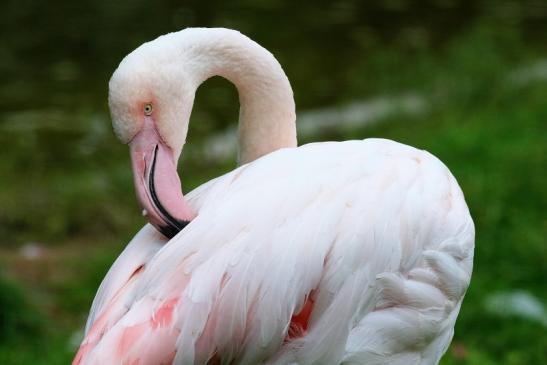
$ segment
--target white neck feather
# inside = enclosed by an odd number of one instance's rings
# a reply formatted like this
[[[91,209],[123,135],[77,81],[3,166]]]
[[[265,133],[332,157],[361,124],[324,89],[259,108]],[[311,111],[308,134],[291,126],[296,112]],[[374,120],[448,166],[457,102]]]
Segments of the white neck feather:
[[[238,90],[240,102],[239,129],[239,163],[244,164],[280,148],[296,146],[295,106],[291,86],[279,63],[270,52],[237,31],[222,29],[195,28],[185,30],[183,50],[187,74],[192,77],[196,88],[207,79],[217,75],[225,78],[232,82]]]

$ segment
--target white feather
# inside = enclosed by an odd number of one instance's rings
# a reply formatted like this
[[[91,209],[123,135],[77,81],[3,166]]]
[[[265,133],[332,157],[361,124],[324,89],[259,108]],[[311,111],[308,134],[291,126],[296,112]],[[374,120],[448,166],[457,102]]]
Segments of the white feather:
[[[450,340],[455,317],[469,281],[473,243],[472,221],[461,194],[451,194],[449,204],[445,202],[448,192],[460,190],[444,165],[429,154],[391,141],[370,139],[337,143],[319,143],[275,152],[214,180],[188,194],[189,201],[199,212],[198,217],[147,261],[136,287],[131,291],[129,309],[110,329],[109,333],[120,333],[124,327],[145,323],[161,305],[172,298],[178,298],[172,327],[177,332],[175,364],[204,364],[216,355],[225,363],[250,364],[420,364],[435,363],[444,351],[432,351],[430,346],[445,348]],[[304,300],[313,290],[315,305],[308,332],[298,339],[284,343],[291,317],[302,307]],[[107,347],[109,336],[105,336],[91,354],[92,359]],[[148,346],[154,346],[156,333],[152,330],[145,335]]]

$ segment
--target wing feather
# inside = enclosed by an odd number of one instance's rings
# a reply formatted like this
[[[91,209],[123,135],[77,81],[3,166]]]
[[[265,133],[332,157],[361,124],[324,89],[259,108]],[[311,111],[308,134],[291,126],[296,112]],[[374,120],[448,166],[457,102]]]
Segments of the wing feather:
[[[383,364],[382,359],[391,359],[393,363],[418,364],[436,338],[451,339],[450,329],[469,281],[472,264],[473,235],[472,222],[458,185],[443,164],[428,153],[390,141],[372,140],[313,144],[294,149],[280,150],[208,183],[186,196],[200,214],[186,228],[148,259],[146,267],[132,291],[132,304],[100,345],[104,350],[118,346],[125,330],[141,325],[136,343],[147,344],[151,354],[168,344],[173,347],[173,361],[177,364],[205,364],[213,358],[225,363],[250,364],[355,364],[360,363]],[[307,297],[313,293],[314,305],[307,332],[295,340],[286,341],[291,318],[300,311]],[[176,333],[175,342],[156,343],[159,329],[153,326],[152,315],[166,303],[172,303],[170,322],[161,327],[162,333]],[[154,364],[142,358],[139,364]]]
[[[167,240],[150,225],[145,225],[130,242],[113,264],[106,275],[101,284],[94,299],[86,325],[85,334],[89,331],[96,319],[104,310],[106,305],[111,302],[113,298],[125,285],[133,275],[147,264],[151,257],[153,257]]]

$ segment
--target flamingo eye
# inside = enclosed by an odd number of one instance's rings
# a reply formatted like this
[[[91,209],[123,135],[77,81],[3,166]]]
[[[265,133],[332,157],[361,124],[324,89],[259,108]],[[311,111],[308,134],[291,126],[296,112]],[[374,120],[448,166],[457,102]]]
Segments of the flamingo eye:
[[[144,114],[148,116],[150,116],[152,114],[153,108],[151,103],[147,103],[146,105],[145,103],[143,110],[144,110]]]

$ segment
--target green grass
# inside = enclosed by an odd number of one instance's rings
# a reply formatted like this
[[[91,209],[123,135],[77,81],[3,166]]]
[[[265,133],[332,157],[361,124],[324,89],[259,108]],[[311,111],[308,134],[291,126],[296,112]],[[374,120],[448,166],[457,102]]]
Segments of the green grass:
[[[518,317],[502,317],[487,310],[485,302],[490,295],[504,291],[525,290],[547,304],[545,281],[547,277],[547,223],[545,216],[547,197],[547,82],[538,82],[517,89],[507,81],[510,71],[530,62],[538,55],[535,49],[528,48],[517,36],[496,32],[486,27],[476,27],[434,54],[426,52],[409,55],[389,48],[354,64],[344,96],[385,94],[413,90],[426,96],[431,107],[425,115],[394,117],[375,127],[331,132],[317,139],[389,138],[427,150],[439,157],[450,168],[462,187],[476,225],[475,266],[472,281],[458,320],[453,345],[443,360],[444,365],[547,364],[547,331],[543,325]],[[13,154],[0,160],[0,167],[10,172],[1,181],[0,233],[4,244],[14,250],[22,243],[37,237],[58,256],[31,265],[44,267],[36,281],[28,278],[28,268],[6,259],[1,262],[28,290],[19,290],[14,280],[0,280],[0,309],[4,318],[0,328],[0,364],[56,364],[69,362],[74,351],[68,340],[81,327],[97,286],[122,246],[143,222],[134,199],[127,150],[111,136],[106,116],[83,111],[70,128],[58,128],[67,121],[52,118],[50,127],[25,121],[27,133],[4,128],[0,142],[11,142]],[[183,161],[189,188],[230,168],[232,161],[204,166],[197,160]],[[198,130],[190,143],[203,137]]]
[[[0,263],[20,275],[23,282],[27,284],[28,289],[24,292],[11,280],[0,277],[0,306],[2,310],[0,330],[0,364],[53,364],[70,363],[75,351],[75,347],[81,341],[82,331],[86,316],[97,288],[109,267],[123,248],[119,243],[113,243],[111,238],[104,238],[103,242],[75,242],[60,248],[56,247],[46,249],[39,260],[28,260],[11,255]]]

